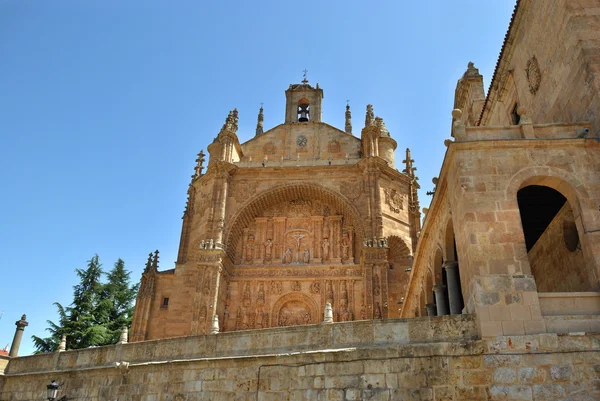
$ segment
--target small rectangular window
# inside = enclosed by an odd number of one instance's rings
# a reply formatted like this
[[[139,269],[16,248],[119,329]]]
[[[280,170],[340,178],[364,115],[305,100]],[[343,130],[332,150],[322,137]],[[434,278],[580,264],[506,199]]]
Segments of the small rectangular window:
[[[163,299],[161,307],[163,308],[167,308],[169,304],[169,299],[170,298],[167,297],[163,298]]]

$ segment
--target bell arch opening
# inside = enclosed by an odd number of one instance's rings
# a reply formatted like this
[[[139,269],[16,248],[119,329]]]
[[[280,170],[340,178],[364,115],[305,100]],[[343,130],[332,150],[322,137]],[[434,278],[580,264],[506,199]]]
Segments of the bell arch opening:
[[[586,265],[580,235],[575,220],[574,207],[564,194],[553,188],[543,185],[532,184],[523,186],[517,193],[517,198],[529,263],[539,292],[579,292],[592,291],[592,281]]]

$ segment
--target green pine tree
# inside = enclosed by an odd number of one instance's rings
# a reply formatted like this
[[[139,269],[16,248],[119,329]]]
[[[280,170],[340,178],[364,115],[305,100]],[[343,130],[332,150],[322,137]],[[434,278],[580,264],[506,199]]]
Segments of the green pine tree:
[[[37,353],[57,351],[62,335],[66,335],[67,341],[67,349],[77,349],[106,344],[110,340],[110,335],[105,324],[102,324],[102,310],[98,307],[102,302],[103,285],[100,281],[103,273],[98,255],[94,255],[89,261],[86,269],[76,269],[80,282],[73,287],[73,302],[66,308],[58,302],[54,303],[58,310],[59,318],[58,324],[49,320],[47,329],[50,333],[50,337],[44,338],[32,336]]]
[[[125,269],[124,261],[119,258],[111,271],[106,274],[107,278],[107,282],[104,286],[103,291],[103,299],[98,309],[102,312],[101,317],[105,320],[109,336],[108,340],[108,344],[115,344],[119,339],[122,328],[131,326],[134,308],[134,301],[136,297],[138,289],[138,284],[131,286],[130,272]]]

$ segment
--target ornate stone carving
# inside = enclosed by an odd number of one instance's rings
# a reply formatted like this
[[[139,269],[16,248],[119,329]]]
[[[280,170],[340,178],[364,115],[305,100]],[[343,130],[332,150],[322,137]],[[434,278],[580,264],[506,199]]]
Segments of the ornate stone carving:
[[[343,262],[345,262],[349,260],[351,256],[350,252],[351,244],[351,240],[348,233],[344,233],[341,242],[341,247],[342,253],[341,258]]]
[[[375,273],[373,277],[373,293],[375,296],[379,296],[381,292],[380,287],[380,282],[379,277],[377,273]]]
[[[271,292],[276,295],[281,295],[283,288],[282,282],[278,281],[272,281],[271,284]]]
[[[277,150],[277,148],[273,142],[269,142],[265,144],[263,148],[263,151],[265,155],[271,155],[276,154]]]
[[[542,77],[537,58],[534,56],[528,60],[526,68],[526,73],[529,86],[530,92],[535,95],[539,89]]]
[[[323,277],[358,277],[362,276],[362,268],[346,268],[332,269],[328,268],[322,269],[308,269],[305,267],[300,268],[287,269],[275,269],[271,270],[252,268],[254,269],[246,268],[233,270],[232,275],[236,277],[246,277],[250,278],[255,277],[296,277],[300,278]]]
[[[310,292],[313,294],[319,294],[320,292],[320,282],[315,281],[311,284],[310,288]]]
[[[260,283],[256,302],[257,306],[264,306],[265,304],[265,296],[264,283]]]
[[[335,154],[336,153],[340,153],[341,149],[341,145],[339,141],[335,140],[333,140],[328,143],[328,149],[329,153]]]
[[[375,302],[374,311],[374,319],[382,319],[381,311],[379,302]]]
[[[330,245],[329,240],[328,238],[324,238],[322,244],[321,243],[322,249],[322,259],[323,263],[329,261],[330,255]]]
[[[345,196],[352,201],[356,201],[359,198],[363,191],[363,181],[359,179],[354,179],[356,180],[342,181],[340,184],[340,192]]]
[[[238,203],[241,203],[246,201],[256,194],[257,187],[259,182],[253,181],[237,181],[232,184],[229,194],[233,196]]]
[[[265,249],[264,256],[265,254],[264,261],[265,263],[270,262],[272,259],[272,253],[273,243],[271,239],[269,238],[264,244]]]
[[[404,204],[402,195],[394,189],[388,189],[384,189],[385,201],[391,211],[398,214],[404,209]]]
[[[301,283],[298,281],[292,281],[291,286],[291,290],[294,291],[301,291]]]
[[[251,303],[251,285],[250,283],[246,283],[245,289],[243,295],[242,305],[245,307],[249,307]]]

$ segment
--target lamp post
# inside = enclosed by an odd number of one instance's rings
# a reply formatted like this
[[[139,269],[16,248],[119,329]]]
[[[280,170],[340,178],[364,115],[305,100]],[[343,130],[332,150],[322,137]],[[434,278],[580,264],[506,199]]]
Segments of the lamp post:
[[[57,384],[55,380],[52,380],[51,383],[46,386],[47,388],[47,400],[52,401],[56,400],[58,392],[59,387],[58,382]]]

